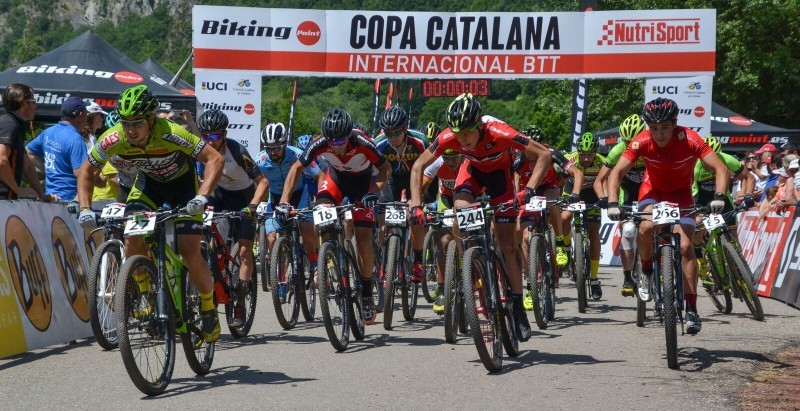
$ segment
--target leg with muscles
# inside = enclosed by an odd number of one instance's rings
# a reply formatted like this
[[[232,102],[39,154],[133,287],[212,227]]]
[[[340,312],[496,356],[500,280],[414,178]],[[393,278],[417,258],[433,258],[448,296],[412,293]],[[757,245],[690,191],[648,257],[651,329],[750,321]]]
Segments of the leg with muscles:
[[[370,228],[360,226],[356,223],[355,228],[355,239],[362,279],[362,306],[365,323],[369,325],[374,323],[376,315],[376,310],[372,295],[373,291],[372,278],[374,265],[372,241],[372,232]]]
[[[686,326],[686,332],[690,334],[695,334],[699,332],[702,326],[700,318],[697,312],[697,278],[698,271],[697,261],[695,257],[692,241],[695,228],[694,224],[684,224],[682,219],[682,224],[676,228],[679,232],[681,237],[681,243],[680,248],[682,257],[681,261],[684,278],[684,294],[686,305],[686,316],[684,322]]]
[[[411,225],[411,242],[413,253],[413,269],[411,277],[411,280],[416,283],[421,283],[424,276],[424,271],[422,263],[422,249],[426,230],[424,225]]]
[[[187,266],[191,280],[195,285],[200,293],[201,301],[201,312],[203,325],[202,329],[204,340],[208,343],[213,343],[219,338],[220,332],[220,327],[218,317],[216,310],[216,305],[213,300],[213,283],[211,273],[206,260],[203,257],[200,251],[201,235],[197,234],[182,234],[178,231],[178,245],[180,253]]]
[[[561,218],[561,227],[562,231],[561,235],[556,234],[556,262],[558,266],[563,267],[567,266],[569,263],[570,255],[569,248],[571,245],[572,213],[568,211],[563,211],[557,214],[559,214]]]
[[[632,275],[633,268],[635,263],[634,261],[636,248],[636,228],[634,223],[630,221],[621,222],[621,260],[623,269],[624,279],[622,290],[622,296],[633,296],[634,294],[635,284]]]
[[[494,223],[496,242],[503,255],[511,284],[513,304],[513,311],[515,323],[517,329],[516,333],[519,337],[521,341],[526,341],[530,335],[530,326],[524,308],[522,290],[522,271],[519,248],[519,244],[516,237],[516,222]]]
[[[589,248],[590,268],[590,282],[592,297],[595,300],[602,298],[602,289],[598,277],[600,254],[600,237],[599,233],[600,227],[600,222],[589,222],[588,227],[590,244]]]

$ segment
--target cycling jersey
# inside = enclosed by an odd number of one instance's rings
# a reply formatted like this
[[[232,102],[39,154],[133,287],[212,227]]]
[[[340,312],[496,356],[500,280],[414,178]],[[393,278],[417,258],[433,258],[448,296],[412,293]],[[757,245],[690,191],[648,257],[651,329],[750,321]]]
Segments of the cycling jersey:
[[[453,171],[444,165],[444,161],[442,157],[439,157],[423,171],[423,180],[427,182],[433,182],[438,176],[439,184],[439,193],[443,196],[452,198],[458,171],[458,170]]]
[[[318,137],[308,145],[306,149],[298,159],[304,167],[309,167],[313,162],[319,158],[324,159],[328,165],[328,172],[333,171],[346,175],[360,175],[365,174],[372,175],[372,166],[379,167],[385,162],[385,158],[377,149],[373,142],[363,132],[353,129],[347,145],[347,149],[342,157],[335,154],[328,144],[328,139],[324,137]]]
[[[279,198],[283,192],[286,178],[291,167],[303,154],[302,150],[294,146],[286,146],[284,158],[278,163],[272,161],[266,151],[259,152],[256,163],[258,168],[269,182],[269,191],[273,197]],[[308,176],[313,180],[320,171],[316,162],[312,161],[307,165],[304,171],[304,176]],[[305,183],[302,178],[296,182],[293,192],[302,189]]]
[[[376,145],[378,151],[385,157],[387,162],[392,166],[392,178],[397,177],[406,177],[410,176],[411,169],[414,163],[425,149],[423,142],[416,138],[409,136],[406,141],[405,147],[399,152],[390,144],[388,140],[384,140]]]
[[[232,139],[227,139],[224,155],[225,159],[222,174],[218,182],[218,186],[227,191],[240,191],[248,188],[252,186],[254,181],[259,174],[259,169],[246,148],[236,141]],[[203,178],[205,164],[197,162],[198,175]]]
[[[484,124],[480,132],[479,140],[474,148],[468,148],[461,145],[450,128],[445,129],[440,137],[427,149],[437,157],[441,156],[447,149],[451,149],[463,155],[469,162],[470,166],[484,173],[502,169],[510,171],[513,161],[511,149],[524,151],[528,144],[528,138],[505,123],[490,116],[484,116],[482,120]]]
[[[89,154],[88,159],[92,165],[100,169],[115,155],[126,161],[146,175],[150,179],[162,183],[170,182],[190,172],[194,175],[195,161],[206,144],[202,139],[190,133],[180,126],[167,120],[156,118],[152,125],[151,137],[145,148],[133,146],[124,134],[121,123],[116,125],[105,132],[94,146]]]
[[[714,171],[708,170],[702,162],[703,161],[697,161],[694,168],[694,182],[692,188],[692,194],[695,196],[701,193],[709,193],[713,196],[716,190],[716,179]],[[719,157],[731,173],[732,177],[741,173],[744,167],[735,157],[725,153],[719,153]]]
[[[420,140],[426,148],[430,145],[430,141],[427,139],[426,134],[414,129],[407,129],[407,133],[406,133],[409,138],[415,138]],[[382,142],[386,140],[387,136],[381,131],[373,140],[376,146]]]
[[[627,174],[621,178],[621,185],[629,187],[638,186],[643,182],[645,170],[644,160],[640,158],[635,161],[635,162]],[[626,149],[627,145],[625,141],[619,141],[609,152],[605,157],[606,158],[605,165],[611,170],[618,162],[623,153]]]
[[[594,161],[588,167],[584,167],[579,160],[580,152],[575,152],[564,155],[568,161],[565,167],[565,171],[572,167],[575,167],[583,173],[584,179],[581,191],[586,190],[592,190],[594,182],[602,166],[606,161],[605,157],[599,154],[595,154]],[[574,184],[574,180],[570,182]]]
[[[520,190],[526,186],[533,173],[533,169],[531,163],[522,151],[517,151],[514,161],[512,165],[512,170],[520,176],[519,185],[516,190]],[[558,166],[557,164],[552,164],[547,170],[538,187],[543,187],[547,188],[552,187],[560,187],[556,170]]]

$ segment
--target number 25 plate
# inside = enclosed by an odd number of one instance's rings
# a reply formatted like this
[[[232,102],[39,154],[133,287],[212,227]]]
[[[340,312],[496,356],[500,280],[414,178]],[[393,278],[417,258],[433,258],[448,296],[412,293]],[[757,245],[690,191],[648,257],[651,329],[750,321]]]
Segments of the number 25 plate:
[[[477,209],[458,211],[456,215],[458,222],[459,229],[467,231],[470,231],[483,228],[484,222],[484,214],[481,208]]]
[[[703,223],[705,227],[708,231],[712,231],[717,228],[724,226],[725,224],[724,218],[719,214],[710,214],[709,216],[703,219]]]

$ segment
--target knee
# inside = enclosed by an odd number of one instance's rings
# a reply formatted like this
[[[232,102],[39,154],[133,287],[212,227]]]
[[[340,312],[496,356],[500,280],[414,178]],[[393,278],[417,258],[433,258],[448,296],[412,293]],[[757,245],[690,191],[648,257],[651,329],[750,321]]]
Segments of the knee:
[[[681,247],[680,245],[681,255],[685,258],[693,258],[695,257],[693,244],[689,241],[685,242],[682,242]]]

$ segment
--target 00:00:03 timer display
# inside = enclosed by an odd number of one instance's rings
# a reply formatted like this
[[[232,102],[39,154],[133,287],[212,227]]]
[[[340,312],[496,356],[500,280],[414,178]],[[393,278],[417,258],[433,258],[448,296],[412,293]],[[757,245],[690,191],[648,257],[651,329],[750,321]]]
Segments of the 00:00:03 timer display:
[[[486,96],[490,94],[491,80],[487,79],[478,79],[468,80],[454,79],[452,80],[424,80],[422,84],[423,92],[423,97],[454,97],[464,93],[471,93],[477,96]]]

